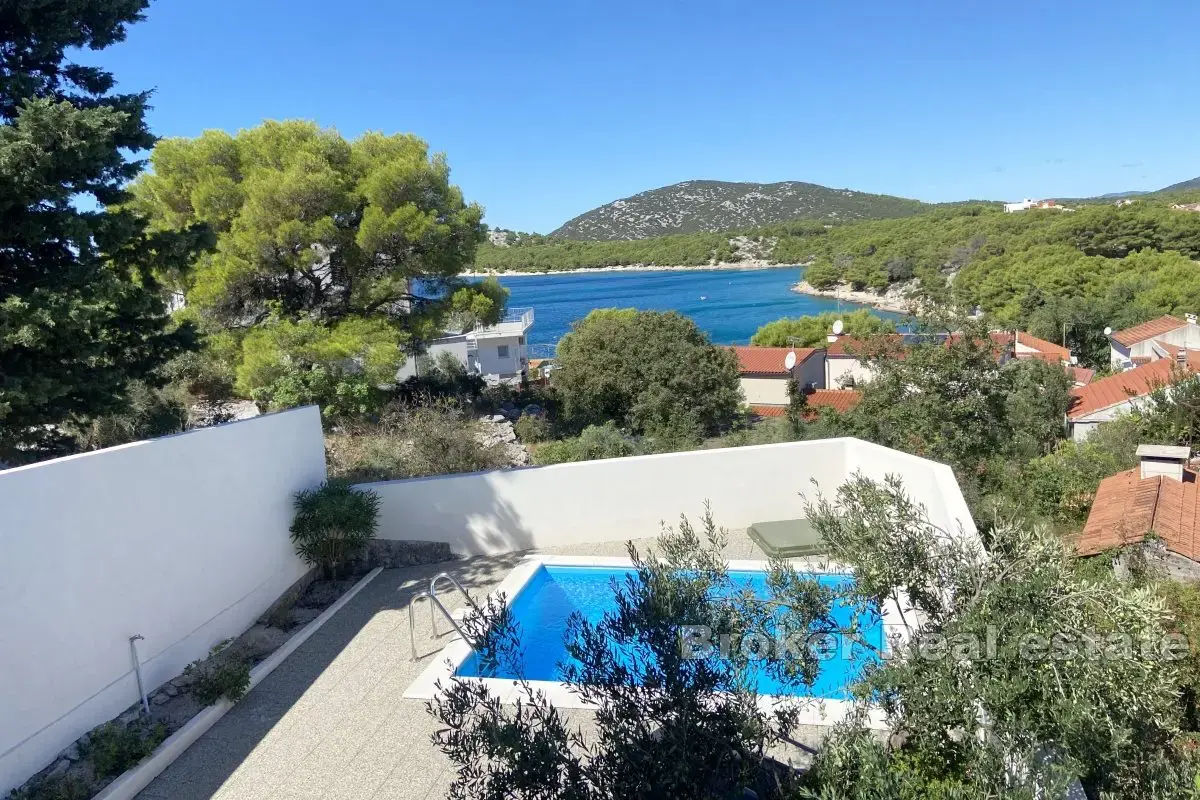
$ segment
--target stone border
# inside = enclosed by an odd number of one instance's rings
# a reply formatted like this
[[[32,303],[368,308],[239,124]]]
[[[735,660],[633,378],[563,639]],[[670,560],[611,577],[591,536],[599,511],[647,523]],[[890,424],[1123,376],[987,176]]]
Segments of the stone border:
[[[217,703],[202,710],[158,746],[152,754],[136,766],[122,774],[91,800],[131,800],[177,759],[202,735],[215,725],[235,705],[222,697]],[[301,645],[306,641],[380,573],[384,569],[378,566],[365,576],[314,619],[292,636],[281,646],[250,670],[250,681],[247,692],[251,691]]]
[[[471,647],[452,630],[450,640],[405,691],[404,698],[430,700],[439,696],[451,679],[481,683],[504,704],[514,704],[525,695],[519,683],[511,679],[466,677],[458,678],[453,675],[471,653]],[[525,557],[488,597],[499,599],[501,594],[511,603],[541,566],[632,567],[632,560],[625,557],[531,555]],[[831,726],[846,718],[853,710],[853,701],[785,695],[759,695],[758,704],[765,711],[772,711],[783,705],[796,706],[800,725]],[[585,709],[592,708],[564,683],[556,681],[526,680],[532,689],[542,692],[550,704],[560,709]],[[889,631],[905,639],[906,630],[895,601],[888,601],[882,612],[885,649],[889,649]],[[798,571],[819,574],[852,574],[848,568],[825,559],[793,559]],[[767,571],[770,562],[763,560],[729,560],[729,571]],[[873,707],[868,710],[866,728],[874,730],[889,730],[882,708]],[[469,610],[465,608],[454,613],[455,618],[462,618]]]

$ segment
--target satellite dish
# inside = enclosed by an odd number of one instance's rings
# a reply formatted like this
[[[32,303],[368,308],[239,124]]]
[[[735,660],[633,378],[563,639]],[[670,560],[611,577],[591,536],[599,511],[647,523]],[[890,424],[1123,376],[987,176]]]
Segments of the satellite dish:
[[[844,329],[844,325],[843,320],[837,319],[832,326],[832,330],[833,334],[838,335],[842,333]]]
[[[1104,332],[1105,336],[1110,336],[1112,333],[1112,328],[1110,327],[1105,327]]]
[[[795,351],[788,353],[785,358],[784,365],[787,370],[791,370],[795,366],[797,358]]]

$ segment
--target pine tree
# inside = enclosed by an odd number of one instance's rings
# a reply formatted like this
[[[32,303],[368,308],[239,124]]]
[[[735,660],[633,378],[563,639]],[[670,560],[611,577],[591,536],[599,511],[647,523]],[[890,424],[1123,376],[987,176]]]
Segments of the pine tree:
[[[199,231],[147,234],[142,223],[128,211],[115,210],[126,198],[124,186],[141,171],[144,162],[127,157],[155,144],[145,122],[148,93],[116,94],[114,76],[101,69],[71,62],[66,51],[100,50],[124,39],[127,26],[140,20],[149,0],[5,0],[0,3],[0,460],[19,462],[68,451],[71,443],[61,426],[124,408],[129,381],[153,378],[155,370],[194,339],[189,327],[170,329],[164,297],[153,275],[189,262],[204,237]]]

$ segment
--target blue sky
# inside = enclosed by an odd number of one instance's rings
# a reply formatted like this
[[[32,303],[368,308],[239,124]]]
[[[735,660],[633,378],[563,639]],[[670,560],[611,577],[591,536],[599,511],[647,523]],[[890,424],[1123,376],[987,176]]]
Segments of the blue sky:
[[[484,204],[490,225],[544,232],[597,205],[647,189],[694,178],[760,181],[798,180],[935,201],[1083,195],[1162,186],[1200,175],[1200,62],[1194,57],[1200,2],[914,0],[747,2],[715,0],[510,0],[401,3],[378,0],[157,0],[126,42],[85,60],[111,67],[124,90],[154,88],[151,128],[162,136],[194,136],[211,127],[235,131],[266,119],[308,118],[353,137],[367,129],[415,133],[446,154],[467,198]]]

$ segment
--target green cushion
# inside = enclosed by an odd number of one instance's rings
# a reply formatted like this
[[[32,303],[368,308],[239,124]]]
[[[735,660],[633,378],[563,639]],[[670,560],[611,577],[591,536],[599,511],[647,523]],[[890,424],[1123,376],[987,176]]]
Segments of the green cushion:
[[[764,552],[773,557],[789,558],[824,554],[826,549],[822,538],[807,519],[793,519],[795,520],[772,521],[755,523],[748,528],[748,534]]]

